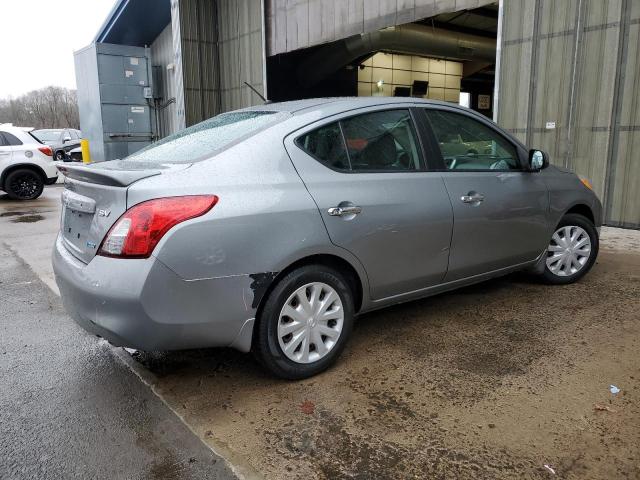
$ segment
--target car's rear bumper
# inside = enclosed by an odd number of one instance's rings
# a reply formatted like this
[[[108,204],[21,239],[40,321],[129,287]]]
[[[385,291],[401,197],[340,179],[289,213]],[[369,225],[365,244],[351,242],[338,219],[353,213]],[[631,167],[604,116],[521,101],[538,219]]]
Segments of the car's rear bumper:
[[[47,179],[57,178],[58,176],[57,163],[50,157],[46,160],[37,164],[42,168]]]
[[[46,185],[51,185],[56,183],[58,179],[58,177],[57,175],[52,177],[47,178],[47,179],[45,182]]]
[[[147,259],[116,259],[97,256],[88,264],[84,264],[71,255],[58,237],[53,254],[53,267],[64,305],[73,319],[86,330],[102,337],[116,345],[146,350],[166,350],[223,346],[232,346],[244,351],[249,350],[254,311],[251,304],[250,277],[242,275],[191,281],[185,281],[154,257]]]

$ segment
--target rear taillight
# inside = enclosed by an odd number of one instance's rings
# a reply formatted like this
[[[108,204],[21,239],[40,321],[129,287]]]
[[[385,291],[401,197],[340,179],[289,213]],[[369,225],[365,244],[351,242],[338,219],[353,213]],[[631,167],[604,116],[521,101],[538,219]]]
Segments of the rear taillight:
[[[202,195],[198,196],[187,196],[160,198],[144,202],[134,206],[125,212],[109,231],[103,241],[97,255],[125,258],[148,258],[158,243],[168,230],[180,223],[203,215],[213,208],[218,201],[218,197],[213,195]]]
[[[38,147],[38,150],[44,154],[48,156],[53,156],[53,152],[50,146],[43,146],[42,147]]]

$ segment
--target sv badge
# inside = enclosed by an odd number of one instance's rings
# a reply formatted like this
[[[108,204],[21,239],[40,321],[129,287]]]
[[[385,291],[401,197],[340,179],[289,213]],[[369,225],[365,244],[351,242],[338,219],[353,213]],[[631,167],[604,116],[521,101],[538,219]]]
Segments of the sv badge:
[[[101,217],[105,217],[105,218],[110,216],[111,212],[110,210],[99,209],[97,213],[98,216]]]

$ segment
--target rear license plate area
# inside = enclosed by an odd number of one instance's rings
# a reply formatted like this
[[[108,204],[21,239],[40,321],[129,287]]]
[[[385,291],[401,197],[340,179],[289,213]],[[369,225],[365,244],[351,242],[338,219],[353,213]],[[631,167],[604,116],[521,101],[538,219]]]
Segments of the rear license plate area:
[[[69,207],[64,207],[62,227],[63,238],[77,249],[83,251],[91,246],[87,244],[87,243],[93,215],[85,212],[76,211]]]

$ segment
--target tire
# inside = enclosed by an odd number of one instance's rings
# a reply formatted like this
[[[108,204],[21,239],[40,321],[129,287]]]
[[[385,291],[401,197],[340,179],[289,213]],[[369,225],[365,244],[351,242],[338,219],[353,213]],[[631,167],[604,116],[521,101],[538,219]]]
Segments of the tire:
[[[42,194],[44,187],[44,180],[40,174],[33,170],[29,169],[16,169],[8,174],[5,180],[4,189],[12,200],[32,200],[37,198]]]
[[[66,161],[67,156],[66,155],[64,150],[59,150],[55,152],[55,160],[58,161]]]
[[[580,214],[566,214],[561,220],[554,232],[547,251],[547,256],[542,277],[545,282],[551,284],[569,284],[577,281],[589,272],[596,260],[599,249],[599,239],[597,230],[590,220]],[[559,259],[554,262],[552,258],[562,254],[571,261],[570,266],[564,259]],[[573,245],[563,243],[568,235],[572,238],[576,237]],[[586,251],[584,246],[577,246],[584,242],[589,246],[588,256],[584,255]],[[577,264],[582,265],[577,269]]]
[[[307,265],[299,268],[289,273],[280,280],[270,293],[259,314],[253,344],[253,351],[257,359],[265,368],[278,377],[291,380],[307,378],[322,372],[335,362],[344,348],[353,328],[354,306],[353,294],[344,278],[337,270],[321,265]],[[304,303],[296,301],[302,293],[306,296],[308,305],[320,305],[326,300],[326,317],[336,317],[332,320],[326,320],[322,317],[306,313]],[[285,305],[294,310],[298,321],[292,317],[283,316]],[[286,328],[296,328],[294,332],[283,336]],[[298,345],[300,346],[286,353],[284,347]],[[317,292],[317,304],[312,296]],[[320,342],[321,347],[316,346],[315,342]],[[343,316],[339,320],[341,310]]]

